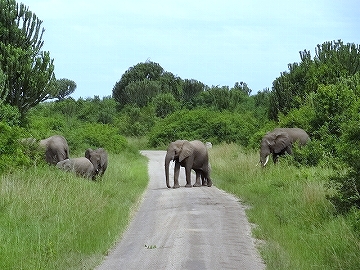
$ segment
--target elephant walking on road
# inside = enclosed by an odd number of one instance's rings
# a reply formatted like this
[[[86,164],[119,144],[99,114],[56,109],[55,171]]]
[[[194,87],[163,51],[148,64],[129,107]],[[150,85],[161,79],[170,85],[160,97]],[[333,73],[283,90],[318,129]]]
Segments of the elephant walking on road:
[[[269,132],[262,138],[260,150],[260,162],[263,167],[267,164],[270,154],[272,154],[274,164],[276,163],[279,156],[287,153],[291,155],[292,153],[292,146],[296,141],[301,146],[305,145],[310,139],[309,135],[302,129],[298,128],[277,128],[270,132]]]
[[[76,175],[81,176],[86,178],[90,178],[94,179],[94,167],[92,163],[85,157],[79,157],[77,158],[66,159],[62,161],[61,161],[56,164],[56,167],[65,171],[67,171],[74,172]]]
[[[39,143],[41,148],[45,149],[45,160],[50,164],[56,165],[58,162],[69,158],[69,148],[68,144],[66,140],[63,136],[59,135],[55,135],[48,138],[42,140],[41,139]]]
[[[208,152],[207,148],[203,142],[197,140],[193,141],[182,140],[178,140],[170,143],[167,149],[167,153],[165,157],[165,168],[166,184],[168,188],[170,188],[169,179],[169,165],[170,161],[175,161],[174,174],[174,184],[173,188],[178,188],[180,187],[178,179],[179,176],[180,166],[185,167],[186,177],[186,187],[191,187],[191,170],[193,169],[196,173],[196,181],[193,187],[197,187],[202,185],[200,182],[200,178],[207,180],[207,186],[210,187],[212,186],[212,181],[210,177],[210,170],[209,165]]]

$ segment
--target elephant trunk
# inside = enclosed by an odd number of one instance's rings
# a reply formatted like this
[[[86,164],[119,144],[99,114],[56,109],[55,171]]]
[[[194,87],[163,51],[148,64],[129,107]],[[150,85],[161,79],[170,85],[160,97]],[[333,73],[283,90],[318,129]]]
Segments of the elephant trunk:
[[[172,159],[173,159],[170,155],[166,155],[165,160],[165,169],[166,185],[169,189],[170,188],[169,179],[169,164]]]
[[[266,140],[263,139],[261,143],[260,152],[260,162],[262,167],[265,167],[268,162],[269,158],[269,157],[272,152],[270,148],[270,143]]]

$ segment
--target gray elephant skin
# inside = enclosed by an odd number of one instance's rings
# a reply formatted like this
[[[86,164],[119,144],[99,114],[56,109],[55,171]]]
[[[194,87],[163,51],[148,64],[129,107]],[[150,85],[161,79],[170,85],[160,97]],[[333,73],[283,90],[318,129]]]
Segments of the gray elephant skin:
[[[69,148],[68,144],[66,140],[63,136],[59,135],[55,135],[48,138],[44,139],[39,142],[41,148],[45,149],[45,158],[46,162],[50,164],[55,165],[60,161],[64,160],[69,158]]]
[[[263,168],[267,164],[270,154],[272,154],[274,165],[277,161],[278,157],[287,153],[291,155],[292,153],[292,146],[296,141],[300,146],[304,146],[310,139],[309,135],[301,128],[277,128],[272,131],[268,132],[262,139],[260,149],[260,162]]]
[[[212,187],[212,181],[210,177],[210,173],[208,153],[207,146],[206,148],[205,144],[198,140],[191,141],[183,140],[178,140],[169,144],[165,158],[165,168],[166,186],[170,189],[169,178],[169,165],[170,161],[175,161],[174,174],[174,184],[173,188],[178,188],[180,187],[178,179],[180,170],[180,166],[185,167],[186,179],[186,183],[185,187],[192,187],[191,182],[191,170],[194,170],[196,173],[196,181],[193,187],[197,187],[201,186],[200,179],[201,177],[203,180],[203,184],[205,184],[205,180],[208,187]]]
[[[94,178],[94,167],[92,163],[85,157],[80,157],[76,158],[66,159],[62,161],[61,161],[56,164],[56,167],[65,171],[74,172],[76,175],[87,178]]]
[[[102,177],[105,172],[107,168],[108,164],[108,155],[105,149],[103,148],[99,148],[94,150],[90,148],[88,148],[85,152],[85,157],[90,160],[94,167],[95,173],[94,172],[94,177],[98,176]]]

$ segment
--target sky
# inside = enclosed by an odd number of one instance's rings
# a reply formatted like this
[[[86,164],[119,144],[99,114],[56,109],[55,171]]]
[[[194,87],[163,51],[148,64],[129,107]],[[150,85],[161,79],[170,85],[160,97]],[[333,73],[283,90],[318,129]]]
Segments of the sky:
[[[22,0],[24,4],[43,21],[42,26],[45,30],[43,37],[44,45],[42,49],[50,52],[50,57],[54,59],[56,79],[66,78],[72,80],[77,84],[77,88],[71,96],[76,99],[98,96],[102,97],[111,96],[113,87],[130,67],[148,61],[157,62],[164,70],[184,79],[195,79],[209,86],[234,86],[235,82],[245,82],[254,94],[267,88],[271,89],[273,81],[288,69],[288,63],[300,62],[299,51],[309,50],[313,58],[317,44],[341,39],[345,43],[360,44],[360,1],[356,0],[295,0],[245,0],[175,0],[134,0],[130,1],[108,0],[97,1],[75,0]]]

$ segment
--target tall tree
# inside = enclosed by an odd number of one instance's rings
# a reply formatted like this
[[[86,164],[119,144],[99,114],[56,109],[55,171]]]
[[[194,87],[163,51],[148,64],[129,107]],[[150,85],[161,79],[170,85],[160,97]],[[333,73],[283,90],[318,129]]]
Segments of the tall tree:
[[[113,89],[113,98],[118,102],[119,108],[123,108],[127,104],[135,103],[139,103],[144,104],[143,102],[149,100],[145,97],[150,91],[152,95],[157,87],[153,83],[149,83],[159,80],[164,71],[162,67],[157,63],[149,61],[144,63],[140,63],[130,68],[124,73],[119,81],[115,85]],[[145,93],[143,88],[143,86],[146,86]]]
[[[319,85],[324,85],[335,84],[342,78],[350,77],[360,71],[360,46],[352,43],[344,44],[341,40],[322,43],[315,48],[315,56],[312,60],[310,52],[306,50],[300,53],[301,62],[288,65],[289,70],[280,74],[282,75],[274,80],[270,100],[270,118],[276,119],[279,112],[286,114],[293,108],[298,108],[302,105],[309,94],[317,91]]]
[[[2,70],[0,66],[0,103],[2,103],[6,97],[7,95],[7,91],[5,86],[6,80],[6,76]]]
[[[63,78],[62,79],[56,80],[55,86],[57,94],[53,97],[58,99],[58,101],[64,100],[65,98],[74,92],[77,86],[75,82],[71,80]]]
[[[0,0],[0,65],[6,76],[5,88],[8,92],[5,101],[9,104],[18,108],[23,120],[29,108],[36,106],[40,102],[45,100],[55,95],[55,81],[53,60],[48,52],[40,51],[43,45],[42,36],[45,30],[41,27],[42,21],[23,4],[19,4],[14,0]]]
[[[183,83],[182,98],[181,98],[184,105],[188,108],[193,108],[195,105],[196,100],[195,102],[197,96],[202,93],[205,89],[205,85],[201,82],[193,79],[185,79]]]

